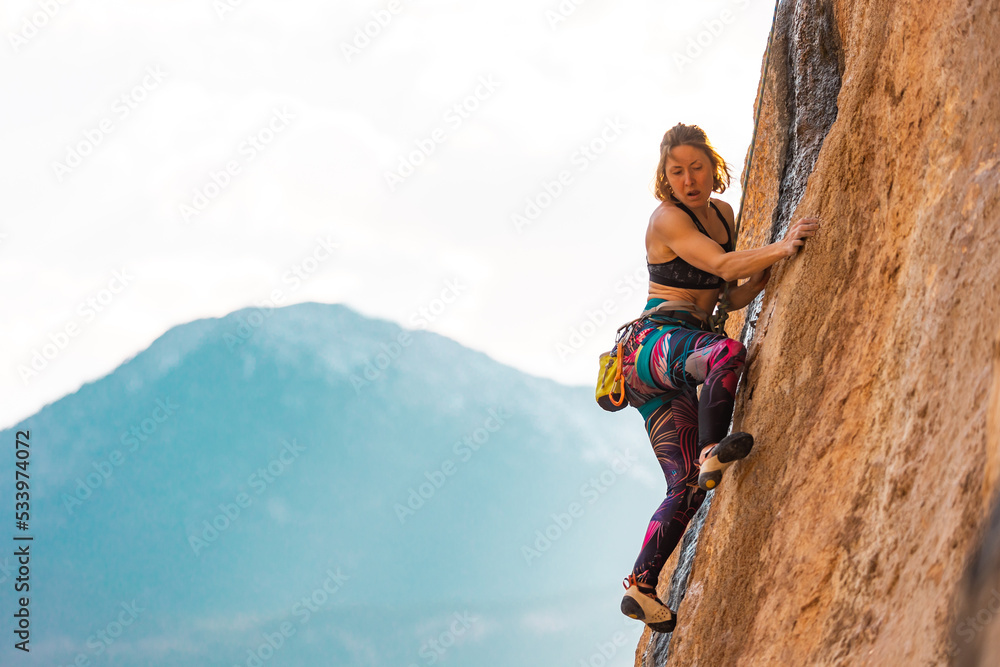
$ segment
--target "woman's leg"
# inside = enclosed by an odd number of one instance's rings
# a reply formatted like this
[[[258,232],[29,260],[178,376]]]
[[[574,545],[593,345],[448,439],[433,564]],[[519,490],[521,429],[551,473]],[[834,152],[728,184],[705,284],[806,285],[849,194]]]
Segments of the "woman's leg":
[[[739,342],[721,335],[688,328],[676,328],[658,341],[650,356],[650,370],[653,378],[664,388],[680,388],[695,389],[699,383],[704,383],[698,406],[698,450],[717,443],[727,434],[734,409],[736,387],[744,365],[746,352],[744,346]]]
[[[632,571],[638,581],[656,589],[660,571],[679,541],[686,527],[704,500],[705,492],[692,486],[697,478],[697,453],[696,444],[698,428],[698,397],[692,389],[661,406],[646,421],[646,428],[655,454],[663,472],[667,485],[666,497],[651,517],[640,552]]]

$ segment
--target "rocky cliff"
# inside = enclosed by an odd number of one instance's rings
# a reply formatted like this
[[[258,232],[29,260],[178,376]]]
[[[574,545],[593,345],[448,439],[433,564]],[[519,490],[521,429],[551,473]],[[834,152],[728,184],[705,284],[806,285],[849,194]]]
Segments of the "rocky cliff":
[[[729,322],[730,335],[745,337],[750,353],[732,428],[754,433],[758,444],[749,458],[731,468],[701,522],[695,521],[667,569],[682,561],[672,581],[663,576],[660,591],[678,605],[679,624],[672,636],[646,632],[637,648],[636,665],[906,665],[979,664],[971,649],[1000,637],[994,618],[1000,609],[988,590],[1000,577],[968,564],[1000,561],[1000,538],[983,543],[988,556],[975,559],[1000,479],[1000,326],[1000,146],[1000,4],[995,0],[951,0],[930,4],[907,0],[782,0],[778,8],[769,63],[757,103],[762,111],[742,219],[739,247],[755,247],[782,236],[791,218],[820,216],[821,232],[795,259],[778,264],[763,300]]]

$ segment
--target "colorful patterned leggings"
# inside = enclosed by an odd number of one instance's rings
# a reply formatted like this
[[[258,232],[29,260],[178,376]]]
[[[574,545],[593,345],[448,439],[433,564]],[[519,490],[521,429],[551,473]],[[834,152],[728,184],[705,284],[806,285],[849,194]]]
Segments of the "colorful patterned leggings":
[[[650,356],[650,374],[662,390],[681,389],[680,395],[657,408],[645,422],[647,433],[667,484],[666,497],[654,513],[648,526],[641,550],[632,570],[638,580],[656,586],[661,568],[681,538],[688,524],[704,500],[706,493],[697,487],[697,460],[701,447],[718,442],[728,431],[734,407],[736,386],[745,360],[745,349],[740,342],[712,333],[678,326],[657,340]],[[697,394],[697,384],[704,382],[700,399]]]

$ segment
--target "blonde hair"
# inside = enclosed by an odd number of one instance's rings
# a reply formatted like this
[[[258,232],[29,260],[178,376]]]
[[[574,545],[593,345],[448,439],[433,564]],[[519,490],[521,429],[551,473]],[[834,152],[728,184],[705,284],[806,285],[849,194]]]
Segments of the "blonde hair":
[[[660,145],[660,157],[656,172],[654,191],[655,197],[661,201],[678,201],[674,198],[667,179],[666,168],[667,160],[673,148],[684,145],[693,147],[704,151],[712,164],[713,176],[713,191],[719,193],[724,192],[731,182],[730,169],[724,160],[710,144],[704,131],[698,126],[679,123],[665,133]]]

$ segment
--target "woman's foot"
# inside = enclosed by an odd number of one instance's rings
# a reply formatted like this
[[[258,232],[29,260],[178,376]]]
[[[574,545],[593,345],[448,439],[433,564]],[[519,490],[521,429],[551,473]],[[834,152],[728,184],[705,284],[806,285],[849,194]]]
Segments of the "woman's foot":
[[[654,631],[664,633],[672,632],[676,624],[676,615],[656,595],[655,588],[647,584],[638,582],[634,574],[630,574],[623,582],[626,592],[621,603],[621,612],[632,618],[643,621]]]
[[[716,488],[721,480],[723,472],[727,469],[736,461],[746,457],[750,452],[754,443],[753,438],[749,433],[737,432],[724,437],[717,445],[707,447],[702,451],[700,459],[700,470],[698,480],[698,486],[706,491]]]

